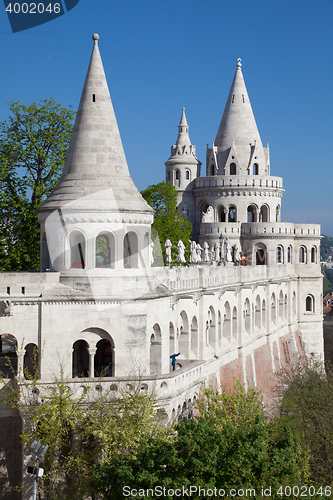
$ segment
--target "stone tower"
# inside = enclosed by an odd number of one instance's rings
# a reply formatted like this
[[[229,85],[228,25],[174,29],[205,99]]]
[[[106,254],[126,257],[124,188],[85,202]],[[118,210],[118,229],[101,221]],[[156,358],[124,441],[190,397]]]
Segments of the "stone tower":
[[[166,182],[174,185],[178,193],[177,200],[178,210],[187,217],[194,226],[196,217],[195,206],[192,191],[194,187],[194,179],[200,176],[200,171],[201,163],[196,156],[196,147],[191,144],[188,130],[189,126],[186,119],[185,108],[183,108],[180,123],[178,127],[179,130],[176,144],[171,147],[171,157],[165,162],[166,168]]]
[[[99,276],[108,275],[113,269],[145,268],[150,266],[150,228],[153,218],[153,211],[139,193],[130,176],[112,104],[98,46],[99,35],[93,35],[94,45],[74,127],[63,173],[54,190],[38,211],[39,221],[41,225],[41,271],[48,269],[62,272],[63,280],[67,276],[70,280],[75,274],[80,280],[88,271]]]
[[[206,177],[196,177],[190,188],[193,193],[196,209],[195,217],[191,221],[194,226],[194,236],[202,243],[206,241],[213,246],[219,239],[221,235],[229,237],[234,243],[241,238],[241,224],[251,222],[280,222],[281,200],[284,191],[282,187],[282,178],[270,175],[269,147],[263,147],[250,102],[241,69],[241,60],[238,58],[235,74],[218,131],[211,148],[207,147],[206,160]],[[185,209],[189,198],[183,197],[181,202]]]

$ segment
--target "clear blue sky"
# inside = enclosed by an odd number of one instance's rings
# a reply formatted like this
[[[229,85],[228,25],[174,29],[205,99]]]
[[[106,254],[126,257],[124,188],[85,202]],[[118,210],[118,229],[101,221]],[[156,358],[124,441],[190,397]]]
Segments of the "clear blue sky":
[[[8,117],[8,101],[35,102],[52,97],[64,106],[71,104],[77,109],[92,48],[92,33],[100,34],[100,49],[131,175],[139,190],[165,179],[164,163],[170,155],[170,147],[176,140],[182,107],[185,105],[192,144],[196,145],[198,158],[205,164],[206,145],[214,140],[235,71],[236,58],[242,57],[243,73],[263,143],[270,142],[271,174],[283,177],[286,191],[282,200],[282,221],[321,223],[323,234],[333,236],[332,185],[332,135],[333,95],[332,32],[333,4],[332,0],[169,0],[81,0],[76,7],[60,18],[36,28],[13,34],[4,7],[0,4],[1,70],[0,122]]]

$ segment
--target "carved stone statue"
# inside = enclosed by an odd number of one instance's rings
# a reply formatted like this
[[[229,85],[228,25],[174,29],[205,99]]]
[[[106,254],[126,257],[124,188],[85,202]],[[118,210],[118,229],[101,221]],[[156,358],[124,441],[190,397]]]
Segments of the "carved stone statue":
[[[197,263],[197,255],[196,242],[194,241],[190,241],[190,247],[191,251],[190,256],[190,263],[193,263],[191,264]]]
[[[214,222],[214,210],[212,206],[209,206],[207,209],[206,213],[203,213],[202,217],[202,221],[203,223]]]
[[[234,247],[234,263],[235,261],[236,265],[239,265],[241,260],[241,254],[240,247],[239,243],[236,243]]]
[[[219,262],[220,260],[220,246],[218,242],[216,242],[214,246],[214,260],[215,262]]]
[[[229,241],[228,237],[226,235],[225,242],[225,258],[226,262],[232,262],[232,248]]]
[[[179,240],[177,245],[178,253],[177,258],[177,262],[179,262],[181,264],[186,262],[184,254],[185,250],[185,247],[182,241],[183,240]]]
[[[203,246],[204,252],[204,256],[203,258],[206,263],[210,262],[209,247],[208,243],[206,242],[204,242]]]
[[[197,263],[202,262],[202,252],[203,248],[201,247],[199,243],[196,245],[197,257]]]
[[[168,238],[165,242],[166,260],[166,264],[169,265],[170,265],[172,260],[171,255],[171,250],[172,244],[170,240]]]

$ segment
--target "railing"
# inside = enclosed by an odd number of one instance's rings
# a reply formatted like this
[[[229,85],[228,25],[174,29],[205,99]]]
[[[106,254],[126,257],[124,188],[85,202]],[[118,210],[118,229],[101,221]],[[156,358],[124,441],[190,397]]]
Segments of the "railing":
[[[69,388],[74,397],[78,398],[87,393],[87,400],[90,401],[105,396],[108,401],[121,396],[125,392],[130,392],[136,390],[156,395],[157,400],[163,400],[174,397],[181,394],[193,385],[198,386],[204,378],[203,367],[205,361],[176,360],[183,366],[167,374],[146,376],[146,375],[141,376],[88,378],[81,378],[69,379],[64,382],[64,385]],[[53,380],[40,380],[34,383],[24,380],[21,386],[22,396],[32,404],[37,403],[39,399],[51,394],[56,390],[57,382]]]
[[[281,177],[271,176],[268,177],[264,176],[260,178],[259,176],[234,176],[219,175],[215,176],[199,177],[195,179],[195,188],[212,188],[216,187],[227,188],[255,188],[278,189],[282,189],[283,181]]]

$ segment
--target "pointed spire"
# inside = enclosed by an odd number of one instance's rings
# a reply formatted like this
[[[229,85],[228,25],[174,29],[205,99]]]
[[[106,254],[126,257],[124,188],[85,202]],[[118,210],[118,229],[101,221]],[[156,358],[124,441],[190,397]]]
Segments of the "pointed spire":
[[[236,71],[219,128],[216,136],[215,143],[221,153],[227,150],[231,147],[233,140],[243,169],[247,168],[250,160],[250,151],[252,146],[256,143],[256,151],[260,150],[259,154],[264,160],[264,153],[262,144],[243,77],[241,59],[239,58],[236,65]],[[227,153],[223,157],[226,161]]]
[[[74,126],[63,173],[56,187],[41,208],[49,210],[56,209],[69,204],[77,209],[91,208],[94,204],[94,210],[129,211],[152,211],[140,194],[134,184],[130,176],[109,92],[98,45],[99,35],[93,34],[94,44]]]
[[[176,145],[183,146],[189,146],[192,144],[191,143],[188,131],[189,127],[187,123],[185,112],[185,107],[183,107],[182,110],[182,114],[180,123],[178,127],[179,128],[178,139],[177,137]]]

